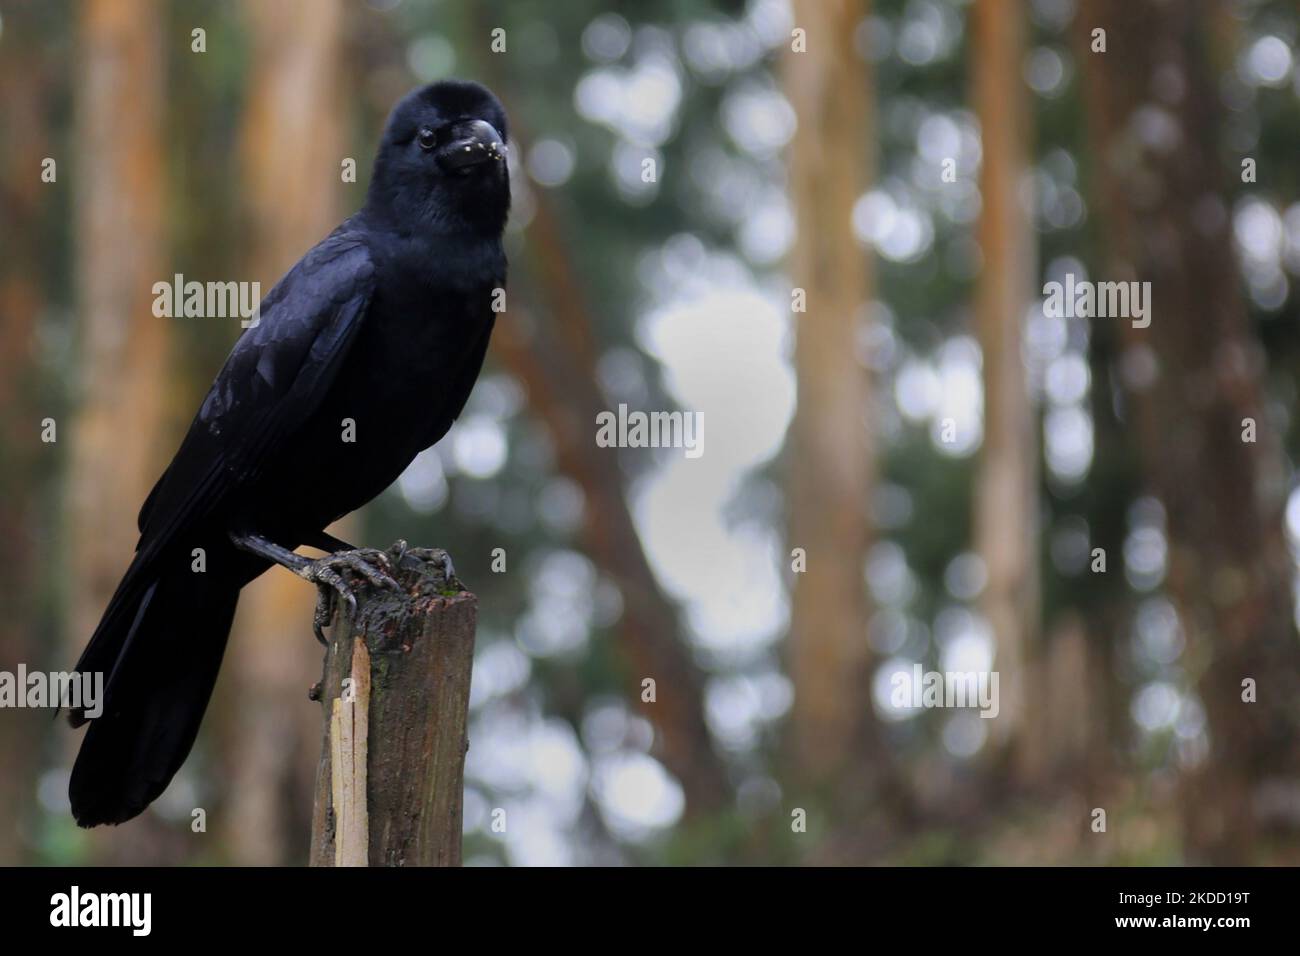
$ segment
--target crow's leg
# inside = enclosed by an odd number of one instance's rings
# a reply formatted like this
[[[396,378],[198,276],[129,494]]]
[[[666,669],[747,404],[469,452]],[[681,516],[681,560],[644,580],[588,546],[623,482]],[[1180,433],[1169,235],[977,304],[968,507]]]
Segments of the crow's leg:
[[[232,532],[229,538],[236,547],[281,565],[317,586],[318,598],[313,619],[313,631],[319,643],[326,644],[323,629],[332,620],[335,594],[342,597],[352,614],[356,609],[355,595],[345,573],[350,572],[355,579],[364,579],[374,586],[396,590],[400,587],[390,574],[391,566],[387,555],[375,549],[349,549],[330,554],[318,559],[309,559],[256,534]]]

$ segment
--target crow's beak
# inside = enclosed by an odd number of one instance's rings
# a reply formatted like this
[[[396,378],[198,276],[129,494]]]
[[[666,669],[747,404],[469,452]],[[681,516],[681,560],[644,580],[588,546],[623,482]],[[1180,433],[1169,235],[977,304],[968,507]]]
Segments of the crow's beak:
[[[464,170],[489,162],[504,162],[506,157],[506,146],[496,129],[485,121],[476,119],[458,122],[451,127],[449,141],[438,149],[437,161],[444,170]]]

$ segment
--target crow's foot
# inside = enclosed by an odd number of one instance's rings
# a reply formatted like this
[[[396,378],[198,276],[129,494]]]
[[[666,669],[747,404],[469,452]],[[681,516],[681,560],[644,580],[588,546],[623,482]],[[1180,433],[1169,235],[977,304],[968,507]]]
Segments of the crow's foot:
[[[433,563],[442,569],[446,583],[447,589],[464,590],[464,585],[459,581],[451,558],[448,552],[440,548],[410,548],[405,540],[399,539],[392,548],[397,557],[396,563],[400,564],[403,558],[409,555],[423,562]]]
[[[388,555],[376,549],[363,548],[338,552],[310,561],[295,569],[295,573],[317,586],[318,596],[313,618],[313,631],[320,644],[327,644],[322,630],[330,624],[334,616],[336,597],[341,597],[347,606],[350,615],[356,612],[355,585],[363,580],[374,586],[396,591],[401,587],[392,576],[392,565]]]

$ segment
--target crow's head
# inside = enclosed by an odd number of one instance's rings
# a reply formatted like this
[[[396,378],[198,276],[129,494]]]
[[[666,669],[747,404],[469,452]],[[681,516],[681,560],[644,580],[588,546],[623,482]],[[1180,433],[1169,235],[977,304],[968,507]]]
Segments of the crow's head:
[[[411,92],[396,105],[390,116],[377,154],[368,204],[417,230],[422,225],[441,230],[465,229],[498,236],[504,226],[510,199],[507,165],[507,128],[505,112],[493,93],[473,82],[443,81]]]

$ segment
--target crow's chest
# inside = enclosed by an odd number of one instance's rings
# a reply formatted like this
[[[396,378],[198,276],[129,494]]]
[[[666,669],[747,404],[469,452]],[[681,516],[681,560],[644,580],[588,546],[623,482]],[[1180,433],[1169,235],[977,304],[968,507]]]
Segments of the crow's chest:
[[[467,303],[447,303],[433,320],[378,322],[360,333],[319,409],[305,428],[287,442],[278,458],[276,482],[305,477],[312,482],[312,493],[295,502],[285,503],[264,520],[280,523],[290,537],[307,529],[317,529],[368,502],[394,482],[416,455],[446,433],[466,390],[465,371],[481,353],[480,323]]]
[[[379,309],[368,316],[328,399],[339,413],[349,412],[359,428],[363,425],[377,438],[383,437],[397,453],[418,440],[440,414],[469,356],[473,354],[490,320],[486,296],[445,295],[434,305],[407,305],[400,309]]]

